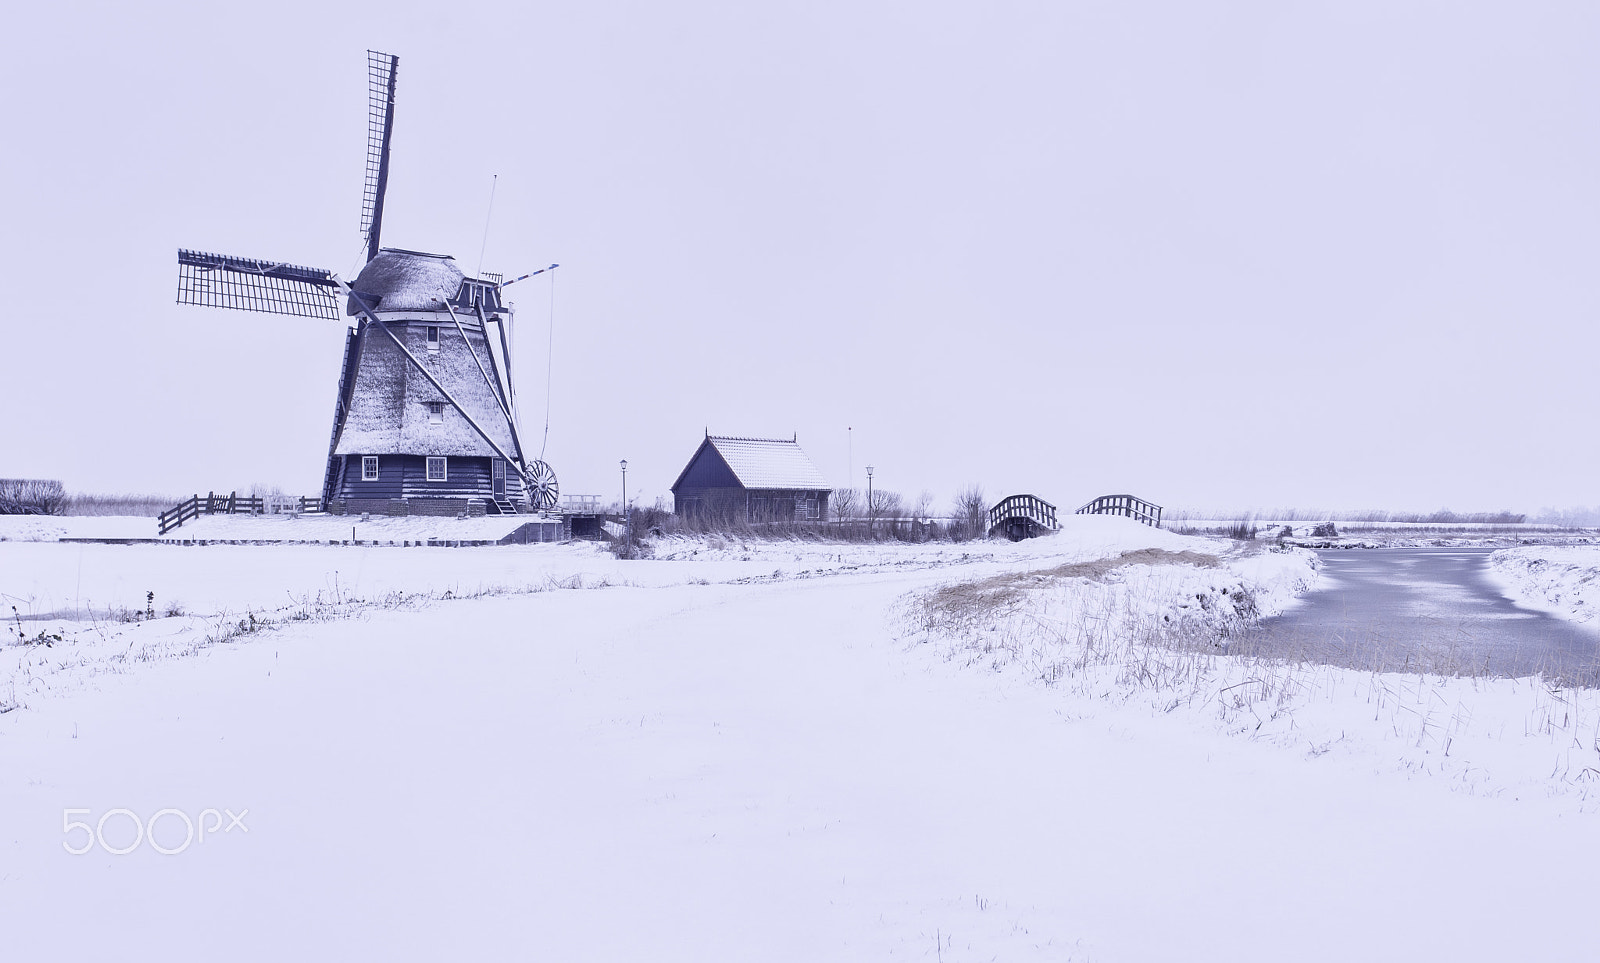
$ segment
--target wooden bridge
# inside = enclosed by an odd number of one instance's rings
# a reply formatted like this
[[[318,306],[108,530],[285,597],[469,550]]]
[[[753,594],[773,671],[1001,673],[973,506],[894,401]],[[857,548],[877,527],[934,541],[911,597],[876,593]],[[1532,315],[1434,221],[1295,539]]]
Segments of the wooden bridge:
[[[1100,496],[1077,509],[1075,514],[1101,514],[1125,516],[1155,527],[1160,528],[1162,507],[1127,494]]]
[[[1003,535],[1013,541],[1038,536],[1059,529],[1055,506],[1031,494],[1019,494],[1007,497],[990,509],[988,519],[990,536]]]

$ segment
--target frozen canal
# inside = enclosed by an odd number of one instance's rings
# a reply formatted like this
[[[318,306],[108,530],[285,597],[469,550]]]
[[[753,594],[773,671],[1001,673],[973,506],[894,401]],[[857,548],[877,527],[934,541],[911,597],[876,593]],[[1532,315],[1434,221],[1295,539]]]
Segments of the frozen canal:
[[[1307,595],[1299,606],[1263,623],[1258,633],[1243,644],[1271,652],[1364,669],[1523,676],[1540,671],[1587,685],[1600,684],[1600,634],[1516,604],[1504,596],[1490,574],[1488,562],[1493,548],[1398,548],[1321,552],[1323,577],[1319,590]]]

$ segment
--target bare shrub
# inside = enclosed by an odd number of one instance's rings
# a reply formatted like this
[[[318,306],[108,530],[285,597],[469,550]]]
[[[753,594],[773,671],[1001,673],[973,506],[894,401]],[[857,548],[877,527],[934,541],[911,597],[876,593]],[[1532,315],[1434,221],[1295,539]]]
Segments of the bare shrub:
[[[630,513],[622,516],[624,527],[622,536],[610,539],[610,549],[619,558],[640,559],[654,557],[653,538],[677,533],[683,528],[678,517],[665,509],[664,504],[659,501],[655,506],[644,508],[634,507]]]
[[[0,479],[0,514],[23,515],[55,515],[62,514],[67,501],[67,495],[63,484],[58,480],[32,479]]]

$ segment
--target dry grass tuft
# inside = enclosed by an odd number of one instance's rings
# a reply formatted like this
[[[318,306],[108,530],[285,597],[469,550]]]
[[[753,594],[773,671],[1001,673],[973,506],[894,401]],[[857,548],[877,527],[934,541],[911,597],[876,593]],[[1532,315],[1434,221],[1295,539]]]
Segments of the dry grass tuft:
[[[1147,548],[1123,553],[1119,556],[1062,565],[1038,571],[1004,573],[976,581],[943,586],[926,596],[922,602],[924,625],[943,624],[960,631],[977,622],[1008,615],[1024,602],[1029,592],[1069,579],[1084,579],[1096,582],[1103,581],[1111,572],[1134,565],[1182,564],[1202,568],[1219,568],[1220,560],[1218,556],[1185,550],[1177,552],[1155,548]]]
[[[73,516],[125,516],[154,518],[184,500],[176,496],[149,494],[104,494],[74,493],[68,496],[59,514]]]

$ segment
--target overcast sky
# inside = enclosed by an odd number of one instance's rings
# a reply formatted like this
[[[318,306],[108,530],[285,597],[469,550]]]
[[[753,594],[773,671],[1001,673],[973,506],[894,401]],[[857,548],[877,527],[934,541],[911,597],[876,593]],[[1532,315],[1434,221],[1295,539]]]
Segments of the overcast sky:
[[[314,494],[326,459],[343,324],[175,305],[178,246],[359,271],[368,47],[400,55],[397,116],[383,241],[511,275],[560,261],[554,286],[539,278],[515,286],[522,422],[537,455],[550,399],[546,454],[566,492],[616,497],[624,457],[631,495],[664,496],[705,432],[798,438],[826,477],[843,488],[874,464],[878,486],[948,501],[959,486],[1037,494],[1069,509],[1099,494],[1130,492],[1171,507],[1516,510],[1600,502],[1597,271],[1600,255],[1600,6],[1590,3],[1336,2],[686,3],[32,4],[8,14],[0,169],[0,268],[12,299],[2,357],[12,414],[0,422],[0,476],[61,478],[75,491],[185,493],[264,483]]]

